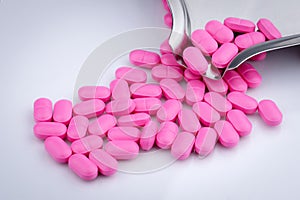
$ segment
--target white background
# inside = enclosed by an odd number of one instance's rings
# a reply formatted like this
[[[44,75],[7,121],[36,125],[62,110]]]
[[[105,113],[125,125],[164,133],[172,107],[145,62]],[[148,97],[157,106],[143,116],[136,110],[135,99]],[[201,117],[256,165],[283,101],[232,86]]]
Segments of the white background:
[[[143,174],[130,174],[119,172],[111,177],[100,177],[92,182],[82,181],[71,172],[66,165],[59,165],[48,156],[41,141],[34,137],[32,130],[34,124],[32,116],[32,103],[38,97],[48,97],[55,101],[62,98],[72,99],[74,85],[81,66],[90,53],[103,42],[114,35],[134,28],[151,27],[165,27],[162,20],[165,12],[159,0],[88,0],[25,0],[2,0],[0,4],[0,72],[1,101],[0,130],[0,200],[23,199],[102,199],[231,199],[300,199],[300,157],[299,108],[300,94],[300,47],[270,53],[265,61],[254,64],[263,76],[262,86],[248,93],[258,99],[269,98],[277,102],[284,116],[283,124],[277,127],[267,127],[257,115],[249,117],[253,123],[253,131],[251,135],[242,139],[237,147],[229,150],[218,146],[210,156],[203,160],[193,156],[184,161],[179,161],[168,167],[153,173]],[[283,27],[292,26],[300,31],[299,17],[277,25]],[[290,10],[282,10],[282,13],[298,13],[297,7]],[[280,18],[280,12],[274,13],[270,6],[270,12],[276,19]],[[288,4],[288,1],[282,2],[272,1],[274,5]],[[241,16],[246,13],[241,10]]]

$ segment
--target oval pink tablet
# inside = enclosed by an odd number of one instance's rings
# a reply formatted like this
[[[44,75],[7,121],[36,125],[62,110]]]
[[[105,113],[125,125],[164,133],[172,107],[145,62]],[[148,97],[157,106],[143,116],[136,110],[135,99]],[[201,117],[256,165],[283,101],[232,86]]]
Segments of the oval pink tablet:
[[[151,68],[156,65],[160,63],[160,56],[156,53],[144,50],[134,50],[130,52],[129,59],[132,64],[138,66],[146,68]]]
[[[114,100],[110,102],[106,105],[106,113],[111,114],[113,114],[115,116],[127,115],[134,111],[136,105],[135,104],[133,100],[129,99],[117,99],[119,100]]]
[[[120,99],[130,99],[131,94],[130,93],[129,87],[127,81],[126,81],[122,79],[114,79],[110,84],[111,96],[113,100]]]
[[[215,146],[218,139],[218,137],[217,133],[213,128],[207,127],[203,127],[198,131],[194,146],[196,153],[200,156],[206,157],[207,156],[212,152]]]
[[[280,32],[279,31],[271,21],[265,18],[261,18],[257,23],[258,29],[265,35],[268,40],[270,40],[277,39],[282,37]]]
[[[201,80],[202,76],[200,75],[194,74],[190,69],[186,69],[184,72],[184,78],[187,82],[191,80]]]
[[[48,122],[52,120],[52,104],[51,100],[50,100],[46,98],[40,98],[36,100],[35,99],[34,106],[34,118],[36,122]]]
[[[224,43],[212,56],[212,63],[218,68],[225,68],[233,58],[237,55],[238,51],[238,47],[235,44],[231,43]]]
[[[220,120],[221,116],[220,115],[215,109],[205,102],[198,102],[194,104],[192,108],[194,112],[195,112],[201,123],[205,126],[211,126],[215,123]]]
[[[175,158],[179,160],[183,160],[187,159],[190,155],[194,146],[195,138],[194,134],[187,132],[180,132],[176,137],[171,147],[171,155]]]
[[[85,137],[87,133],[87,129],[89,124],[89,119],[83,116],[74,116],[71,120],[68,127],[67,134],[67,139],[71,142],[72,142],[81,138]]]
[[[60,100],[55,103],[53,113],[53,119],[55,122],[59,122],[64,124],[67,125],[68,125],[72,117],[72,102],[68,100],[63,100],[65,99],[61,100]]]
[[[139,147],[136,142],[132,141],[128,141],[114,140],[116,141],[111,141],[107,142],[104,148],[107,153],[108,153],[116,159],[119,160],[129,160],[133,159],[137,157],[139,152]]]
[[[157,111],[160,109],[161,105],[161,100],[157,98],[137,98],[133,100],[136,106],[134,112],[139,113],[146,113],[152,115],[156,115]]]
[[[160,126],[158,132],[156,136],[156,144],[159,148],[163,149],[167,149],[171,148],[172,145],[178,133],[178,126],[173,122],[167,121],[169,122],[162,122]]]
[[[160,98],[162,95],[162,90],[158,84],[154,84],[136,83],[130,86],[130,91],[132,95],[133,98],[138,98],[149,97]]]
[[[142,129],[142,130],[139,143],[142,150],[146,151],[150,150],[153,146],[155,142],[155,138],[158,131],[158,123],[154,121],[149,121]]]
[[[254,45],[265,41],[265,37],[262,33],[258,32],[250,32],[252,33],[248,33],[240,35],[236,37],[234,42],[239,49],[242,50],[243,50],[250,47]]]
[[[160,48],[160,52],[163,56],[163,54],[168,54],[173,53],[172,49],[169,44],[169,40],[167,38],[163,43],[161,43]]]
[[[173,22],[172,15],[169,11],[166,15],[165,13],[164,20],[165,25],[167,25],[167,27],[172,28]]]
[[[106,133],[112,128],[116,126],[117,122],[116,118],[112,115],[108,114],[103,114],[105,115],[102,115],[95,120],[89,124],[88,128],[88,132],[92,135],[97,135],[101,137],[105,137]]]
[[[45,141],[44,145],[46,150],[53,159],[57,162],[62,163],[66,163],[71,155],[72,155],[72,153],[71,149],[66,142],[59,137],[55,137],[48,137]]]
[[[88,181],[96,179],[98,175],[98,169],[96,165],[85,156],[81,154],[74,154],[69,158],[69,162],[68,165],[71,170],[82,179]]]
[[[233,32],[227,27],[220,22],[216,20],[211,20],[205,25],[205,29],[217,42],[221,44],[230,42],[233,40],[234,36]]]
[[[236,69],[237,71],[247,84],[250,88],[254,88],[258,87],[261,83],[262,82],[262,78],[260,74],[258,72],[250,63],[244,63],[241,65]]]
[[[282,121],[282,114],[281,112],[275,103],[271,100],[263,100],[259,102],[258,106],[258,110],[259,114],[265,123],[270,126],[275,126],[279,125]]]
[[[223,120],[219,120],[221,121],[216,122],[214,126],[214,128],[216,131],[218,135],[220,143],[225,147],[229,148],[233,147],[237,145],[239,141],[239,136],[235,129],[233,127],[230,122]]]
[[[99,99],[105,102],[109,101],[111,96],[111,92],[109,88],[102,86],[84,86],[80,88],[79,87],[78,93],[78,97],[79,95],[80,100],[84,101],[94,99]]]
[[[172,53],[166,53],[168,54],[163,54],[161,57],[161,63],[166,66],[174,66],[181,67],[182,65],[178,63],[178,62],[174,54]]]
[[[218,48],[218,44],[216,41],[206,30],[198,29],[193,32],[191,36],[191,40],[194,46],[195,46],[200,49],[202,53],[206,56],[209,56],[213,54]]]
[[[237,72],[233,70],[228,70],[225,74],[223,78],[228,85],[230,91],[246,92],[248,87],[248,85],[247,84]]]
[[[105,176],[110,176],[116,173],[116,172],[118,168],[118,163],[116,159],[114,158],[109,154],[103,150],[101,149],[95,149],[97,150],[93,150],[89,155],[89,159],[98,167],[100,173]]]
[[[52,136],[56,136],[62,138],[62,139],[65,138],[67,129],[65,125],[61,123],[55,122],[39,122],[35,124],[34,129],[34,133],[36,137],[43,140],[47,138]]]
[[[254,32],[255,30],[255,25],[252,21],[245,19],[238,18],[234,17],[229,17],[224,20],[224,25],[231,29],[232,31],[240,33],[245,33]]]
[[[74,153],[81,154],[86,154],[92,151],[93,150],[97,149],[102,147],[103,143],[103,141],[101,137],[94,135],[90,135],[75,141],[71,144],[71,148]]]
[[[196,133],[201,127],[201,126],[198,119],[196,115],[192,110],[188,109],[182,109],[178,114],[178,121],[180,126],[183,131],[186,131],[192,133]]]
[[[210,92],[216,92],[221,94],[222,95],[226,95],[228,90],[228,86],[226,82],[223,79],[215,80],[205,77],[203,77],[203,80],[206,85],[206,86]]]
[[[196,74],[203,75],[206,71],[208,68],[208,63],[206,59],[200,50],[196,47],[187,47],[183,52],[183,57],[184,61],[188,68],[189,69],[194,73]]]
[[[219,112],[221,116],[225,116],[228,111],[232,109],[232,104],[223,96],[218,93],[212,92],[207,92],[204,97],[204,101],[210,105],[216,110]]]
[[[167,100],[161,107],[157,112],[157,120],[161,122],[166,121],[174,121],[176,119],[177,115],[182,108],[182,103],[180,101],[176,100]]]
[[[153,68],[152,67],[151,74],[153,79],[159,82],[160,81],[163,79],[169,78],[170,79],[174,79],[176,81],[181,81],[183,77],[182,72],[171,66],[169,66],[159,65]]]
[[[147,73],[142,70],[129,67],[120,67],[115,71],[115,75],[117,79],[122,79],[127,81],[129,83],[127,84],[138,83],[145,83],[147,80]]]
[[[175,99],[181,101],[183,101],[185,94],[185,92],[179,83],[172,79],[164,79],[160,81],[160,85],[164,95],[167,99]]]
[[[125,115],[118,118],[118,126],[136,126],[140,127],[143,126],[151,120],[151,118],[149,114],[143,113],[134,113],[136,114]]]
[[[226,120],[229,121],[238,133],[241,136],[245,136],[250,134],[252,129],[252,125],[248,118],[243,112],[239,110],[235,109],[233,110],[232,110],[227,113],[227,117]]]
[[[192,80],[187,83],[186,89],[185,100],[188,105],[192,105],[197,102],[202,101],[204,94],[205,90],[205,86],[203,82],[199,80]]]
[[[249,96],[244,93],[238,92],[232,92],[227,95],[227,97],[228,101],[232,103],[233,108],[238,109],[242,111],[246,114],[252,114],[256,112],[258,104],[256,100],[253,98]]]
[[[109,140],[123,140],[138,141],[140,137],[141,134],[139,129],[135,127],[134,127],[118,126],[120,127],[115,127],[109,130],[107,136]]]
[[[73,111],[74,115],[79,115],[84,116],[88,118],[90,118],[95,117],[100,115],[104,112],[105,106],[104,102],[102,100],[96,99],[91,99],[93,100],[89,100],[81,102],[77,104],[73,107]]]

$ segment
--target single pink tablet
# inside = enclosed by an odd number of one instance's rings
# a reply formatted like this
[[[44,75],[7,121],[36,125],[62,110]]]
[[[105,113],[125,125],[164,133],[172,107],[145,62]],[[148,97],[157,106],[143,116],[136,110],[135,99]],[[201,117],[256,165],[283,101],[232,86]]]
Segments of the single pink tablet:
[[[39,122],[35,124],[34,129],[34,133],[36,137],[43,140],[47,138],[52,136],[56,136],[61,138],[63,139],[65,138],[67,129],[65,125],[61,123],[55,122]]]
[[[223,79],[215,80],[205,77],[203,77],[203,80],[206,85],[206,86],[210,92],[216,92],[221,94],[222,95],[226,95],[228,90],[228,86],[226,82]]]
[[[218,137],[217,133],[213,128],[207,127],[203,127],[198,131],[194,147],[197,154],[199,154],[199,156],[204,157],[208,156],[213,150],[215,146],[218,139]]]
[[[157,112],[157,114],[156,116],[158,121],[162,122],[165,121],[174,121],[176,118],[179,112],[182,108],[182,104],[181,102],[177,100],[174,100],[170,99],[172,100],[167,100],[161,107]]]
[[[237,72],[233,70],[230,70],[226,72],[223,78],[228,85],[230,91],[246,92],[248,88],[248,86],[247,84]]]
[[[138,83],[145,83],[147,80],[147,74],[143,70],[137,69],[130,67],[120,67],[115,71],[115,75],[117,79],[123,79],[127,81],[129,83],[127,84]]]
[[[183,76],[182,73],[183,72],[178,70],[172,66],[159,65],[153,68],[152,67],[151,74],[153,79],[159,82],[160,81],[167,78],[169,79],[173,79],[178,82],[182,80]]]
[[[164,20],[165,25],[167,25],[167,27],[172,28],[173,22],[172,15],[169,11],[166,15],[165,13]]]
[[[265,18],[261,18],[257,23],[258,29],[265,35],[268,40],[270,40],[277,39],[282,37],[280,32],[279,31],[271,21]]]
[[[84,116],[88,118],[90,118],[95,117],[100,115],[104,112],[105,106],[104,102],[102,100],[98,99],[91,99],[93,100],[89,100],[81,102],[77,104],[73,107],[73,111],[74,115],[79,115]]]
[[[153,84],[147,83],[149,84],[143,83],[134,83],[136,84],[132,84],[130,87],[131,96],[134,98],[141,98],[148,97],[161,98],[162,94],[162,90],[160,86],[157,84]]]
[[[129,160],[133,159],[137,157],[139,152],[139,147],[136,142],[132,141],[124,140],[125,141],[119,140],[116,140],[107,142],[104,147],[105,151],[111,155],[113,157],[118,160]]]
[[[195,113],[199,119],[201,123],[205,126],[213,126],[214,124],[215,123],[220,120],[221,116],[220,115],[215,109],[205,102],[198,102],[194,104],[192,108]]]
[[[251,64],[246,62],[241,65],[236,69],[237,71],[247,84],[250,88],[255,88],[259,86],[260,85],[262,81],[262,77],[261,76],[258,72]]]
[[[114,79],[110,84],[111,94],[112,94],[111,96],[113,100],[120,99],[130,99],[131,94],[130,93],[128,82],[122,79]]]
[[[160,48],[160,52],[163,56],[163,54],[168,54],[173,53],[172,49],[169,44],[169,40],[167,38],[163,43],[161,43]]]
[[[170,11],[170,10],[167,0],[162,0],[163,6],[166,11]]]
[[[143,126],[148,123],[151,119],[150,115],[145,113],[134,113],[136,114],[125,115],[118,118],[118,126],[136,126],[140,127]]]
[[[72,102],[69,100],[68,100],[62,99],[64,100],[60,100],[55,103],[53,113],[53,119],[55,122],[59,122],[64,124],[67,125],[68,125],[72,117]]]
[[[84,86],[80,88],[79,87],[78,93],[78,97],[79,95],[80,100],[84,101],[94,99],[99,99],[105,102],[109,101],[111,96],[111,92],[109,88],[104,86]]]
[[[246,114],[252,114],[256,112],[258,104],[256,100],[253,98],[249,96],[244,93],[240,92],[230,92],[227,96],[228,101],[232,103],[233,108],[238,109],[242,111]]]
[[[210,56],[218,49],[218,45],[217,41],[205,30],[199,29],[193,32],[191,36],[191,40],[194,46],[195,46],[200,49],[202,53],[206,56]]]
[[[159,148],[164,149],[170,149],[178,133],[178,127],[176,123],[168,121],[169,122],[162,122],[160,126],[158,132],[156,136],[156,144]]]
[[[282,121],[282,114],[281,112],[275,103],[271,100],[263,100],[259,102],[258,106],[258,110],[259,114],[265,123],[270,126],[275,126],[279,125]]]
[[[201,126],[198,119],[196,115],[192,110],[188,109],[182,109],[178,114],[178,121],[181,129],[184,131],[192,133],[196,133],[201,127]]]
[[[36,100],[35,99],[34,106],[34,118],[36,122],[48,122],[52,120],[52,104],[51,100],[50,100],[46,98],[40,98]]]
[[[219,139],[219,141],[224,147],[231,148],[237,145],[239,141],[239,136],[235,129],[234,128],[229,122],[224,120],[219,120],[221,121],[216,122],[214,126],[214,128],[216,131],[218,135]]]
[[[231,43],[224,43],[212,56],[212,63],[218,68],[225,68],[230,62],[237,54],[238,52],[238,48],[235,44]]]
[[[231,29],[232,31],[240,33],[245,33],[254,32],[255,30],[255,25],[252,21],[245,19],[238,18],[234,17],[229,17],[224,20],[224,25]]]
[[[133,112],[136,106],[133,100],[129,99],[117,99],[119,100],[114,100],[110,102],[106,105],[106,113],[111,114],[115,116],[118,116],[125,115],[129,114]]]
[[[138,66],[146,68],[151,68],[156,65],[160,63],[160,56],[156,53],[144,50],[134,50],[130,52],[129,59],[132,64]]]
[[[214,92],[207,92],[204,97],[204,101],[210,105],[216,110],[220,113],[221,116],[225,116],[228,111],[232,109],[232,104],[223,96],[218,93]]]
[[[69,159],[68,167],[78,176],[82,179],[88,181],[90,181],[96,179],[98,175],[98,169],[96,165],[85,156],[81,154],[73,154]]]
[[[153,146],[155,142],[155,138],[158,131],[158,123],[154,121],[149,121],[142,129],[141,135],[139,143],[142,150],[146,151],[150,150]]]
[[[101,137],[105,137],[106,133],[111,129],[116,126],[117,122],[117,119],[112,115],[108,114],[104,114],[102,115],[88,125],[88,132],[92,135],[97,135]]]
[[[193,80],[201,80],[202,76],[198,74],[198,75],[193,73],[190,69],[186,69],[184,72],[184,77],[185,81],[188,81],[186,82]]]
[[[202,81],[198,80],[192,80],[187,83],[186,89],[185,100],[188,105],[192,105],[197,102],[202,101],[205,91],[205,85]]]
[[[248,33],[240,35],[236,37],[234,42],[239,49],[242,50],[243,50],[252,46],[256,44],[261,43],[265,41],[265,37],[262,33],[258,32],[250,32],[252,33]]]
[[[79,154],[86,154],[92,151],[93,150],[97,149],[102,147],[103,143],[103,139],[101,137],[94,135],[90,135],[75,141],[71,144],[71,148],[74,153]]]
[[[156,115],[157,111],[160,109],[161,105],[161,100],[157,98],[137,98],[133,100],[136,106],[134,112],[139,113],[146,113],[150,115]]]
[[[194,134],[187,132],[180,132],[176,137],[171,147],[171,155],[175,158],[179,160],[183,160],[187,159],[190,155],[193,149],[195,141],[195,137]]]
[[[252,129],[252,125],[248,118],[243,112],[239,110],[235,109],[230,111],[227,113],[227,117],[226,120],[229,121],[241,137],[242,136],[246,136],[250,134]]]
[[[139,140],[141,133],[139,129],[135,127],[123,126],[118,126],[120,127],[115,127],[109,130],[107,136],[109,140],[128,140],[137,142]]]
[[[118,168],[118,163],[116,159],[112,157],[112,156],[102,149],[95,149],[97,150],[93,150],[89,155],[89,159],[98,167],[100,173],[105,176],[110,176],[116,173],[116,172]]]
[[[172,53],[166,53],[168,54],[163,54],[161,57],[161,63],[166,66],[176,66],[181,67],[182,65],[178,63],[178,62],[174,54]]]
[[[196,47],[187,47],[183,52],[183,57],[184,61],[188,68],[189,69],[194,73],[196,74],[203,75],[206,71],[208,68],[208,63],[206,59],[200,50]]]
[[[71,149],[66,142],[59,137],[53,136],[55,137],[48,137],[45,141],[44,145],[46,150],[49,154],[55,161],[60,163],[64,163],[68,162],[69,157],[72,155],[72,151]]]
[[[233,32],[227,27],[220,22],[216,20],[211,20],[205,25],[205,29],[217,42],[221,44],[230,42],[233,40],[234,36]]]
[[[89,119],[83,116],[74,116],[71,120],[68,127],[67,134],[67,139],[71,142],[72,142],[81,138],[85,137],[87,133],[87,129],[89,124]]]
[[[164,79],[160,81],[160,85],[162,90],[165,97],[165,98],[170,99],[175,99],[181,101],[183,101],[185,96],[185,92],[182,87],[179,83],[172,79]]]

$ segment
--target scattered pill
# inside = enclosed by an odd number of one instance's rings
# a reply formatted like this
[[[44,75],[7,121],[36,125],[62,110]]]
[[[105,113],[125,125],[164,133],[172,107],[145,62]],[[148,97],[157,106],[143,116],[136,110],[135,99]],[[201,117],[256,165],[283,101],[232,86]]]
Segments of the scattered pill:
[[[73,107],[73,111],[74,115],[79,115],[84,116],[88,118],[90,118],[95,117],[100,115],[104,112],[105,106],[104,102],[102,100],[98,99],[91,99],[93,100],[89,100],[81,102],[77,104]]]
[[[139,142],[141,149],[145,151],[149,151],[153,146],[155,142],[156,135],[158,131],[158,123],[154,121],[150,121],[142,128],[140,140]]]
[[[137,113],[146,113],[150,115],[156,115],[157,111],[160,109],[161,105],[161,100],[157,98],[137,98],[133,100],[136,106],[135,107],[134,112]]]
[[[201,127],[201,126],[198,119],[196,115],[192,110],[188,109],[182,109],[178,114],[178,121],[181,128],[184,131],[192,133],[196,133]]]
[[[47,98],[38,98],[34,103],[34,118],[36,122],[48,122],[52,120],[52,101]]]
[[[194,146],[195,138],[194,134],[187,132],[180,132],[176,137],[171,147],[171,152],[172,156],[179,160],[183,160],[187,159],[190,155],[192,151]]]
[[[250,32],[252,33],[248,33],[240,35],[236,37],[234,42],[237,47],[241,50],[243,50],[252,46],[256,44],[261,43],[265,41],[265,37],[262,33],[258,32]]]
[[[194,46],[195,46],[200,49],[202,53],[206,56],[209,56],[213,54],[218,48],[218,44],[216,41],[206,30],[198,29],[193,32],[191,36],[191,40]]]
[[[184,77],[185,81],[188,81],[186,82],[193,80],[201,80],[202,76],[198,74],[193,73],[190,69],[186,69],[184,72]]]
[[[169,11],[166,15],[165,13],[164,19],[164,23],[168,26],[166,27],[172,28],[173,21],[172,16],[172,15]]]
[[[34,133],[36,137],[43,140],[47,138],[52,136],[56,136],[61,138],[63,139],[65,138],[67,129],[65,125],[61,123],[55,122],[39,122],[35,124],[34,129]]]
[[[167,54],[163,54],[161,57],[161,63],[166,66],[176,66],[180,67],[183,66],[178,63],[176,58],[173,53],[165,53]]]
[[[138,66],[146,68],[151,68],[154,66],[159,64],[160,62],[160,56],[156,53],[144,50],[134,50],[130,52],[129,59],[132,64]]]
[[[211,20],[205,25],[205,29],[218,43],[222,44],[230,42],[233,40],[234,36],[233,32],[227,27],[220,22],[216,20]]]
[[[97,150],[93,150],[89,155],[89,159],[98,167],[100,173],[105,176],[110,176],[116,173],[116,172],[118,168],[118,163],[116,159],[102,149],[95,149]]]
[[[202,75],[207,71],[208,67],[208,63],[206,59],[200,50],[196,47],[187,47],[183,52],[183,57],[184,61],[189,69],[194,73],[197,74]]]
[[[266,124],[270,126],[275,126],[279,125],[282,121],[282,114],[277,105],[271,100],[263,100],[259,102],[258,107],[258,112],[261,117]]]
[[[67,139],[71,142],[75,141],[76,140],[80,139],[86,136],[88,127],[89,126],[89,122],[88,118],[87,118],[83,116],[74,116],[71,120],[68,126],[67,135]]]
[[[162,91],[161,87],[157,84],[153,84],[147,83],[149,84],[141,83],[135,83],[130,86],[130,90],[132,98],[140,98],[149,97],[160,98],[162,95]]]
[[[257,23],[258,29],[265,35],[268,40],[271,40],[281,38],[281,33],[279,31],[274,25],[271,21],[265,18],[260,19]]]
[[[167,99],[175,99],[181,101],[183,101],[185,96],[185,92],[181,85],[179,83],[172,79],[164,79],[160,81],[160,85],[164,95]]]
[[[66,163],[71,155],[72,155],[72,151],[71,149],[65,141],[59,137],[53,136],[55,137],[48,137],[45,141],[44,143],[45,147],[46,150],[53,159],[57,162],[62,163]]]
[[[249,96],[244,93],[240,92],[230,92],[227,96],[228,101],[232,103],[233,108],[238,109],[242,111],[246,114],[252,114],[256,112],[258,104],[256,100],[253,98]]]
[[[78,93],[79,99],[83,101],[94,99],[99,99],[105,102],[109,101],[111,96],[111,92],[109,88],[104,86],[84,86],[80,88],[79,87]]]
[[[89,135],[85,137],[77,140],[73,142],[72,141],[71,147],[72,151],[77,154],[86,154],[92,151],[93,150],[97,149],[102,147],[103,143],[103,139],[101,137],[94,135]]]
[[[110,83],[111,95],[112,99],[116,100],[117,99],[130,99],[131,94],[130,93],[128,82],[122,79],[115,79]]]
[[[196,153],[203,157],[205,157],[209,155],[213,150],[218,139],[218,136],[215,130],[215,129],[208,127],[203,127],[198,131],[194,146]]]
[[[224,25],[231,29],[232,31],[240,33],[245,33],[254,32],[255,30],[255,25],[252,21],[245,19],[238,18],[234,17],[229,17],[224,20]]]
[[[113,157],[118,160],[129,160],[133,159],[137,157],[139,152],[139,147],[136,142],[132,141],[124,140],[125,141],[119,140],[114,140],[106,143],[106,144],[104,147],[105,151],[111,155]]]
[[[241,136],[245,136],[250,134],[252,129],[252,125],[248,118],[243,112],[239,110],[235,109],[234,110],[230,110],[227,114],[227,116],[226,120],[229,121],[238,133]]]
[[[143,126],[148,123],[151,119],[150,115],[145,113],[135,113],[133,114],[121,116],[118,119],[118,126],[135,126],[139,127]]]
[[[205,126],[213,126],[214,124],[215,123],[220,120],[221,117],[219,113],[212,107],[207,103],[205,102],[198,102],[194,104],[192,108],[195,113],[199,119],[201,123]]]
[[[203,77],[203,80],[206,85],[206,86],[210,92],[216,92],[221,94],[222,95],[226,95],[226,94],[228,90],[228,86],[226,82],[222,79],[215,80],[205,77]]]
[[[104,114],[102,115],[88,125],[88,132],[92,135],[97,135],[101,137],[104,137],[109,130],[116,126],[117,122],[116,118],[112,115],[108,114]]]
[[[166,122],[161,123],[157,134],[156,137],[156,144],[159,148],[164,149],[170,149],[178,133],[178,128],[177,124],[173,122],[168,121]]]
[[[98,175],[98,169],[96,165],[85,156],[81,154],[74,154],[69,158],[69,162],[68,164],[70,169],[77,175],[84,180],[90,181],[96,179]]]
[[[226,72],[223,78],[227,84],[229,88],[230,91],[234,91],[245,92],[247,91],[248,86],[247,84],[237,72],[233,70],[230,70]]]
[[[120,127],[115,127],[109,130],[107,136],[109,140],[128,140],[137,142],[139,139],[141,134],[139,129],[135,127],[119,126]]]
[[[250,88],[255,88],[259,86],[260,85],[262,81],[262,77],[261,76],[258,72],[251,64],[246,62],[241,65],[236,69],[237,71],[247,84]]]
[[[129,67],[121,67],[116,70],[115,75],[117,79],[122,79],[127,81],[129,83],[127,84],[138,83],[145,83],[147,80],[147,73],[142,70]]]
[[[232,104],[224,97],[220,94],[215,92],[207,92],[204,97],[204,101],[210,105],[216,110],[220,113],[221,116],[225,116],[228,111],[232,109]]]
[[[176,118],[179,112],[182,108],[182,103],[180,101],[176,100],[174,100],[170,99],[165,102],[157,112],[157,114],[156,116],[158,121],[162,122],[165,121],[174,121]]]
[[[197,102],[202,101],[205,91],[205,86],[203,82],[199,80],[191,80],[193,81],[188,81],[187,84],[186,89],[185,100],[188,105],[192,105]]]
[[[219,120],[221,121],[216,122],[214,126],[214,128],[216,131],[218,135],[220,143],[225,147],[229,148],[233,147],[237,145],[239,141],[239,136],[235,129],[233,127],[230,122],[223,120]]]
[[[60,100],[55,103],[53,113],[53,119],[55,122],[59,122],[64,124],[67,125],[68,125],[72,117],[72,102],[68,100],[63,100],[65,99],[61,100]]]
[[[106,105],[106,113],[111,114],[115,116],[118,116],[125,115],[129,114],[133,112],[136,106],[134,101],[130,99],[117,99],[119,100],[114,100],[110,102]]]
[[[180,81],[183,79],[183,76],[181,72],[172,66],[169,66],[159,65],[153,68],[152,67],[151,74],[153,79],[159,82],[160,81],[163,79],[174,79],[174,80],[179,82]]]
[[[224,43],[212,56],[212,63],[218,68],[225,68],[230,62],[237,54],[238,52],[238,48],[235,44],[231,43]]]

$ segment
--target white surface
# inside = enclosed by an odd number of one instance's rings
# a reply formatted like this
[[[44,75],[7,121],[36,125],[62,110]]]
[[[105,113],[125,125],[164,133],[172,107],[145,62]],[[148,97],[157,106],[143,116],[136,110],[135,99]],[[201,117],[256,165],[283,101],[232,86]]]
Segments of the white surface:
[[[109,178],[101,177],[92,182],[85,182],[76,177],[66,166],[56,164],[45,152],[42,142],[33,136],[32,102],[40,96],[50,97],[53,101],[62,98],[71,99],[76,78],[82,64],[92,51],[111,36],[130,29],[153,26],[164,27],[162,19],[165,12],[159,0],[132,0],[92,1],[76,0],[70,1],[2,0],[0,4],[0,67],[0,78],[2,97],[0,152],[1,163],[0,182],[0,199],[60,199],[64,198],[73,199],[184,199],[300,199],[300,171],[299,119],[300,59],[300,48],[294,48],[269,54],[267,60],[256,64],[264,79],[261,87],[248,92],[257,99],[270,98],[275,100],[283,112],[284,120],[280,127],[266,127],[258,116],[251,116],[254,127],[252,135],[242,139],[236,148],[228,150],[218,146],[212,155],[202,161],[194,156],[183,162],[177,162],[169,167],[154,173],[133,175],[120,172]],[[286,3],[280,1],[274,3]]]

